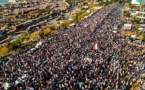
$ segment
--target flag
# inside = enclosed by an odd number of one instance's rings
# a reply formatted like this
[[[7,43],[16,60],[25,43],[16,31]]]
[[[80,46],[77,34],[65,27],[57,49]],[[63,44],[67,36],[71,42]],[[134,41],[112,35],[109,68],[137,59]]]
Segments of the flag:
[[[96,59],[95,64],[97,64],[98,66],[99,61],[97,60]]]
[[[95,49],[93,50],[97,50],[98,48],[98,43],[96,43],[93,48]]]
[[[27,61],[26,63],[25,61],[24,66],[27,67],[28,65]]]

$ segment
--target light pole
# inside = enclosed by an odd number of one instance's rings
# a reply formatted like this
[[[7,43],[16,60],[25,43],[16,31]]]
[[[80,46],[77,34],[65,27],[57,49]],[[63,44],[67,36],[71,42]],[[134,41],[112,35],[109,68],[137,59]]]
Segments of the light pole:
[[[62,17],[62,0],[61,2],[61,19]]]

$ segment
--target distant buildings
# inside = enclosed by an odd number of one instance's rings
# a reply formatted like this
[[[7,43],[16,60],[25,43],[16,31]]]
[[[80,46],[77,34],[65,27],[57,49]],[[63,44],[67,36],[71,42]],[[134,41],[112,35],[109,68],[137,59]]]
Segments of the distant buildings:
[[[19,2],[23,3],[28,1],[26,0],[8,0],[9,3],[14,3]]]
[[[141,5],[143,7],[145,7],[145,0],[142,0]]]
[[[132,0],[131,3],[133,4],[140,5],[141,4],[141,0]]]
[[[131,13],[132,15],[136,15],[137,17],[141,19],[141,21],[145,21],[145,0],[132,0],[131,3],[133,5],[135,5],[140,6],[140,10],[138,11],[132,11]]]
[[[132,4],[137,5],[141,5],[139,6],[144,7],[145,5],[145,0],[132,0],[131,3]]]
[[[17,0],[8,0],[9,3],[13,3],[17,2]]]

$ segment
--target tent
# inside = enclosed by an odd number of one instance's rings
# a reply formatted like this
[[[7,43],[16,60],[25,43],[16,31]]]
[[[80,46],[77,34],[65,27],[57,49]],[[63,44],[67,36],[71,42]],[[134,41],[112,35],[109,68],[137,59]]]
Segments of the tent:
[[[74,26],[76,24],[74,23],[73,23],[68,26]]]
[[[136,35],[131,35],[131,38],[136,38]]]
[[[88,10],[85,12],[89,13],[92,11]]]
[[[140,27],[145,27],[145,24],[140,24]]]
[[[139,32],[142,33],[144,29],[145,28],[138,28]]]

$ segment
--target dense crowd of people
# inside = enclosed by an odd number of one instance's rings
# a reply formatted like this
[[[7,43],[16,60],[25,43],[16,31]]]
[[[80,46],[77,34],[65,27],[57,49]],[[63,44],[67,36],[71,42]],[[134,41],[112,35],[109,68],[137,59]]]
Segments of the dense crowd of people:
[[[110,90],[115,89],[128,90],[132,84],[131,78],[126,79],[122,78],[127,74],[130,75],[135,68],[129,64],[129,60],[134,59],[138,55],[133,55],[129,52],[140,51],[141,48],[128,45],[129,38],[128,36],[124,36],[120,34],[114,33],[112,29],[112,26],[117,23],[117,24],[121,22],[121,9],[123,5],[117,4],[112,4],[104,7],[82,20],[77,22],[74,26],[69,27],[65,30],[59,31],[55,34],[51,35],[43,41],[41,45],[37,48],[32,49],[24,50],[18,54],[12,56],[4,59],[0,61],[0,71],[1,69],[0,76],[0,84],[4,86],[4,84],[8,83],[12,85],[9,88],[9,90],[24,90],[28,89],[37,90],[92,90],[102,90],[106,89]],[[97,43],[97,47],[93,48]],[[2,90],[3,87],[0,87],[0,90]],[[26,78],[21,78],[24,77]]]

